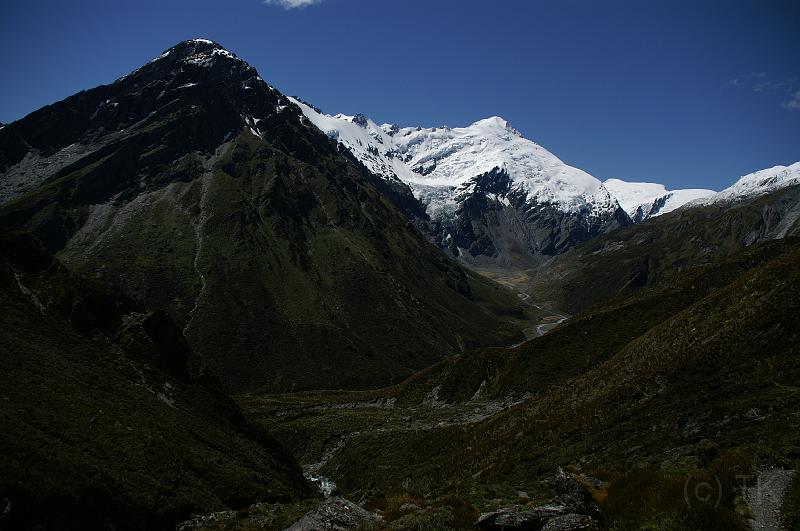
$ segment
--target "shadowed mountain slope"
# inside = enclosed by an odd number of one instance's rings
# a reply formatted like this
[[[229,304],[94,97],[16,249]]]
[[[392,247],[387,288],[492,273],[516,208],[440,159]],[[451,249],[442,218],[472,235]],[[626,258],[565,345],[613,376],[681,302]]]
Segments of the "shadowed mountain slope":
[[[123,296],[107,286],[75,276],[48,255],[29,237],[0,232],[0,352],[0,449],[0,499],[5,504],[0,526],[7,529],[134,529],[171,527],[194,512],[243,507],[256,501],[291,501],[314,496],[293,458],[279,444],[249,423],[234,402],[223,393],[217,380],[198,365],[179,329],[162,311],[147,311],[139,303]]]
[[[507,290],[461,268],[424,240],[373,183],[374,176],[338,152],[336,145],[305,119],[299,108],[262,80],[251,66],[211,41],[193,40],[181,43],[126,77],[44,108],[0,130],[0,181],[6,202],[0,209],[0,224],[36,234],[73,270],[110,281],[151,307],[165,310],[182,328],[194,350],[218,373],[228,390],[276,390],[378,386],[398,381],[452,353],[476,346],[504,344],[523,338],[513,321],[526,318],[528,310]]]

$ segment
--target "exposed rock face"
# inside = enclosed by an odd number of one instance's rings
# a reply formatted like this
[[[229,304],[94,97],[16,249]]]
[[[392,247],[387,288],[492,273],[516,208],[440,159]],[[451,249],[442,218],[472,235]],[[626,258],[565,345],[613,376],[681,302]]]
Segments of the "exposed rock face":
[[[525,511],[514,508],[506,508],[490,513],[482,514],[480,518],[475,524],[476,527],[486,530],[507,530],[509,531],[518,530],[524,531],[531,530],[541,531],[548,522],[557,517],[566,515],[566,507],[559,505],[548,505]]]
[[[520,510],[514,507],[502,509],[494,512],[482,514],[474,526],[489,531],[563,531],[579,529],[598,529],[603,517],[602,513],[589,492],[574,475],[567,473],[562,469],[558,468],[555,479],[553,503],[528,510]]]
[[[555,486],[556,500],[565,506],[569,512],[581,515],[586,515],[598,520],[602,520],[602,514],[599,508],[586,488],[578,481],[574,475],[566,473],[563,469],[559,468],[556,475],[555,482]]]
[[[306,531],[310,530],[329,531],[342,531],[352,529],[365,522],[375,522],[380,521],[380,517],[343,498],[336,497],[327,499],[314,509],[305,514],[302,518],[289,527],[286,531]]]
[[[452,214],[433,217],[427,227],[435,243],[470,265],[512,265],[524,262],[533,262],[562,253],[579,243],[630,223],[622,209],[599,210],[589,202],[574,211],[566,211],[555,204],[532,200],[526,191],[517,187],[507,171],[496,168],[489,172],[478,176],[455,192],[455,207]]]

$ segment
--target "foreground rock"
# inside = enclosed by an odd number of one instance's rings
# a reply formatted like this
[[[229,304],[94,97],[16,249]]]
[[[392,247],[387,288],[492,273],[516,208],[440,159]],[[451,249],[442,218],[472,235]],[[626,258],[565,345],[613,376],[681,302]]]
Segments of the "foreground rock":
[[[598,521],[602,520],[602,513],[598,506],[594,501],[591,494],[587,488],[587,484],[594,484],[593,487],[598,488],[601,483],[599,480],[586,476],[581,476],[579,481],[578,477],[571,474],[567,473],[562,469],[558,468],[555,480],[555,486],[556,500],[565,506],[569,512],[581,515],[586,515]]]
[[[365,510],[359,506],[343,498],[335,497],[328,499],[309,512],[287,529],[287,531],[300,531],[317,530],[321,531],[336,530],[336,531],[353,529],[363,522],[376,522],[380,520],[380,516]]]
[[[581,477],[582,482],[575,476],[558,468],[555,479],[555,496],[552,503],[527,510],[521,510],[515,507],[505,508],[492,512],[482,514],[475,524],[477,528],[489,531],[561,531],[585,529],[590,530],[599,529],[603,516],[601,511],[584,485],[584,483],[602,483],[593,478]]]
[[[482,514],[475,526],[481,529],[490,530],[541,530],[550,520],[566,515],[566,507],[554,504],[535,508],[535,509],[523,511],[516,508],[516,507],[504,508],[494,512]]]
[[[203,515],[198,515],[178,525],[176,531],[222,530],[234,525],[241,528],[250,529],[265,529],[274,528],[281,510],[281,504],[257,503],[242,511],[221,511]]]
[[[298,511],[298,506],[266,503],[258,503],[239,511],[223,511],[197,516],[177,526],[177,531],[220,531],[230,529],[282,529],[301,514],[303,515],[284,531],[341,531],[353,529],[363,523],[380,521],[381,517],[341,497],[334,497],[326,499],[304,514]]]

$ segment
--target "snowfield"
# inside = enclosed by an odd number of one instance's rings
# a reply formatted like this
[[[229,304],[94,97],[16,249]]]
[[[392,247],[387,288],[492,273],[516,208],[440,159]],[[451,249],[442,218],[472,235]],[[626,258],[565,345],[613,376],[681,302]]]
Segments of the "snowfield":
[[[628,182],[617,179],[608,179],[604,183],[607,189],[614,195],[621,206],[635,222],[665,214],[681,207],[686,204],[696,200],[712,196],[716,192],[708,189],[683,189],[668,191],[662,184],[650,183]]]
[[[333,116],[322,113],[301,101],[293,99],[310,122],[346,147],[374,173],[387,179],[401,181],[409,185],[417,197],[428,206],[429,213],[447,212],[454,208],[456,195],[471,192],[473,178],[497,169],[506,171],[513,182],[512,191],[526,193],[528,203],[544,203],[553,205],[566,212],[579,212],[584,210],[613,212],[619,206],[600,180],[581,170],[567,165],[543,147],[525,138],[502,118],[496,116],[480,120],[466,127],[404,128],[390,124],[379,125],[363,115],[350,116],[341,114]]]

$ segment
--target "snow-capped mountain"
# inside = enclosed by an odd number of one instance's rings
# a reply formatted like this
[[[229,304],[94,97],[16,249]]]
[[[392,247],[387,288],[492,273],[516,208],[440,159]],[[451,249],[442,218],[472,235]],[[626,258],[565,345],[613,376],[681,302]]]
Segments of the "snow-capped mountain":
[[[731,186],[703,200],[702,204],[724,201],[735,201],[754,197],[765,194],[784,187],[800,185],[800,161],[788,166],[776,166],[758,171],[741,177]]]
[[[617,206],[601,182],[584,171],[567,165],[538,144],[526,139],[505,120],[496,116],[481,120],[462,128],[402,128],[389,124],[378,125],[363,115],[348,116],[344,115],[329,116],[298,100],[294,100],[315,125],[348,148],[374,173],[389,179],[398,179],[411,185],[413,189],[440,188],[455,189],[470,185],[473,178],[496,169],[507,171],[515,182],[514,188],[526,192],[530,201],[554,204],[567,211],[575,211],[590,203],[599,209],[612,210]]]
[[[741,177],[731,186],[719,192],[706,189],[684,189],[669,191],[661,184],[649,183],[628,182],[617,179],[608,179],[603,184],[626,211],[635,224],[649,218],[665,214],[684,206],[700,206],[723,201],[739,201],[765,194],[781,188],[800,184],[800,161],[789,166],[777,166],[761,170]]]
[[[712,196],[717,192],[707,189],[683,189],[668,191],[662,184],[638,182],[628,182],[617,179],[607,179],[603,184],[616,199],[635,224],[651,217],[662,215],[677,209],[690,202]]]
[[[501,117],[490,117],[461,128],[439,127],[435,128],[401,127],[390,124],[379,125],[363,115],[328,115],[299,100],[294,99],[309,121],[345,147],[373,173],[391,182],[407,185],[424,208],[429,218],[428,231],[435,242],[466,262],[507,261],[514,255],[525,255],[535,258],[556,254],[601,232],[629,223],[627,216],[602,182],[582,170],[569,166],[541,146],[525,138]]]

